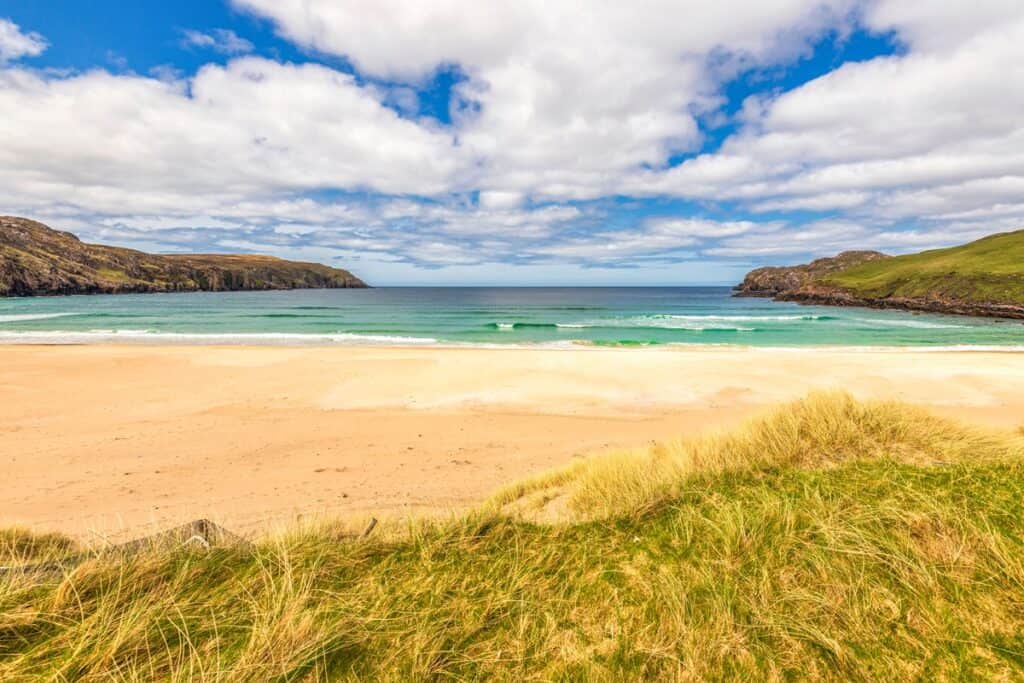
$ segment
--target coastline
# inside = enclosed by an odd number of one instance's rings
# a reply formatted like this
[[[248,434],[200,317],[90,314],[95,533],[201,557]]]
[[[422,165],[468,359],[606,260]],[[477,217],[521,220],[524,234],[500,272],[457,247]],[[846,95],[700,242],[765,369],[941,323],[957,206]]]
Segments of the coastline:
[[[772,297],[773,301],[798,303],[803,305],[824,306],[847,308],[859,308],[940,314],[979,318],[991,318],[1013,320],[1024,320],[1024,307],[1005,304],[993,304],[950,300],[909,298],[905,297],[871,298],[858,297],[839,290],[828,290],[803,289],[795,292],[784,292]],[[758,296],[744,293],[742,296]]]
[[[840,290],[817,287],[812,288],[806,287],[791,291],[762,291],[741,289],[742,285],[737,285],[733,290],[732,297],[742,299],[765,299],[774,302],[796,303],[802,305],[841,308],[860,308],[872,310],[886,310],[913,313],[926,313],[988,319],[1024,320],[1024,307],[1008,304],[993,304],[935,299],[924,299],[904,297],[869,298],[856,296]]]
[[[11,332],[0,330],[0,349],[7,347],[76,347],[101,346],[124,347],[172,347],[254,349],[280,348],[333,349],[428,349],[518,351],[592,351],[700,352],[729,351],[809,352],[826,351],[848,353],[1024,353],[1024,343],[985,344],[979,343],[939,344],[842,344],[838,343],[775,345],[711,342],[600,342],[582,339],[534,342],[498,342],[443,340],[431,337],[350,333],[211,333],[157,333],[145,330]]]
[[[371,514],[402,517],[444,514],[477,504],[501,485],[607,450],[622,449],[733,426],[765,409],[815,390],[845,390],[860,398],[898,399],[989,427],[1019,428],[1024,418],[1024,352],[899,349],[645,348],[577,347],[586,353],[568,353],[565,349],[396,346],[233,346],[92,344],[84,345],[0,345],[0,452],[7,453],[10,476],[0,483],[0,524],[116,539],[206,516],[242,532],[307,516]]]

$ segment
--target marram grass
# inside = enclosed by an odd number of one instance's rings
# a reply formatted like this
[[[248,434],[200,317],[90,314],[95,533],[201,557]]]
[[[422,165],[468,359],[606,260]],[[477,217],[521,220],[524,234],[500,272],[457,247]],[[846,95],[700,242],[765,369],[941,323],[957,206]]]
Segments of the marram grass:
[[[543,518],[576,520],[639,514],[678,498],[692,484],[692,479],[742,471],[778,472],[787,469],[831,468],[860,460],[888,460],[916,466],[947,465],[964,462],[1001,461],[1024,455],[1024,439],[971,428],[932,415],[921,409],[895,402],[860,403],[843,393],[821,393],[782,407],[736,431],[656,444],[640,450],[601,456],[511,486],[497,493],[490,502],[505,509],[555,508]],[[561,504],[549,505],[553,497]]]
[[[1020,435],[977,432],[897,404],[858,403],[843,395],[817,395],[785,407],[733,433],[600,458],[502,492],[475,514],[356,542],[339,541],[339,528],[327,524],[268,537],[250,548],[156,550],[127,559],[94,559],[60,576],[0,578],[0,680],[707,680],[904,680],[1021,679],[1024,675],[1024,448]],[[71,552],[67,541],[11,531],[0,537],[5,564]]]

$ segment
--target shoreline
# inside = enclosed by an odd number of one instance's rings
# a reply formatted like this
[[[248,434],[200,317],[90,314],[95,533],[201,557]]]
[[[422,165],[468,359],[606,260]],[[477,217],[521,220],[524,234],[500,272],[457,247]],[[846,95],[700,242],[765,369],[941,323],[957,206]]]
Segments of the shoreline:
[[[764,345],[709,342],[603,342],[583,339],[531,342],[484,342],[439,340],[434,338],[348,333],[160,333],[125,331],[115,332],[72,332],[58,331],[20,332],[0,331],[0,348],[65,347],[203,348],[266,349],[407,349],[585,351],[743,351],[883,353],[897,352],[944,353],[1024,353],[1024,344],[940,344],[864,345],[842,344]]]
[[[59,531],[83,538],[123,539],[204,517],[244,533],[301,517],[366,515],[397,517],[442,515],[476,505],[501,486],[593,455],[733,427],[760,412],[813,391],[844,390],[859,398],[898,399],[987,427],[1018,429],[1024,421],[1024,353],[965,351],[738,348],[635,348],[577,347],[573,349],[531,348],[93,344],[85,345],[0,345],[0,447],[9,476],[0,483],[0,525]]]
[[[810,290],[801,290],[790,292],[783,292],[771,297],[773,301],[796,303],[802,305],[842,308],[862,308],[876,310],[892,310],[911,313],[926,313],[984,319],[997,319],[1019,321],[1024,320],[1024,307],[1011,304],[1002,304],[901,297],[877,298],[867,298],[849,294],[839,289],[822,291]]]

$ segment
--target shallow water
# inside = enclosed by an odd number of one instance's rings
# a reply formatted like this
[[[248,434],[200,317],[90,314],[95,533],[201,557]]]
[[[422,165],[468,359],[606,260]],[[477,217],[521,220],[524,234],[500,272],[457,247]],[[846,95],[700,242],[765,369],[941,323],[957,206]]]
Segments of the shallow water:
[[[398,344],[639,345],[702,344],[778,347],[809,346],[1024,347],[1024,324],[1012,321],[864,309],[808,306],[748,298],[732,298],[727,287],[687,287],[679,288],[381,288],[365,290],[315,290],[55,297],[0,300],[0,342],[90,343],[107,342],[325,344]]]

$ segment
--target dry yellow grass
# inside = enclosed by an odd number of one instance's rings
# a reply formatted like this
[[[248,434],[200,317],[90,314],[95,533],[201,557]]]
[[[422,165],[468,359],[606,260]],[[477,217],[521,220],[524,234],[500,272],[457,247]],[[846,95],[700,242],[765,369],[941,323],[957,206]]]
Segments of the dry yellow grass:
[[[418,525],[371,541],[340,541],[337,524],[298,529],[260,540],[254,548],[162,549],[119,560],[97,559],[48,577],[8,575],[0,581],[0,680],[732,680],[801,678],[814,680],[1013,679],[1024,675],[1024,455],[1020,435],[983,433],[895,404],[857,403],[844,395],[821,395],[784,407],[739,431],[602,458],[505,490],[479,512],[449,522]],[[4,554],[25,561],[69,552],[66,541],[8,532]],[[555,507],[560,525],[524,521],[522,511]]]
[[[819,393],[785,406],[730,432],[650,445],[642,449],[608,454],[574,463],[571,467],[514,484],[498,492],[489,502],[501,509],[537,515],[542,519],[572,521],[636,514],[679,496],[692,478],[739,471],[779,468],[828,468],[859,460],[885,459],[916,466],[947,465],[969,461],[977,463],[1014,458],[1024,451],[1024,440],[999,432],[970,427],[933,416],[923,409],[895,402],[858,402],[845,393]],[[557,516],[542,514],[553,502],[559,503]]]

